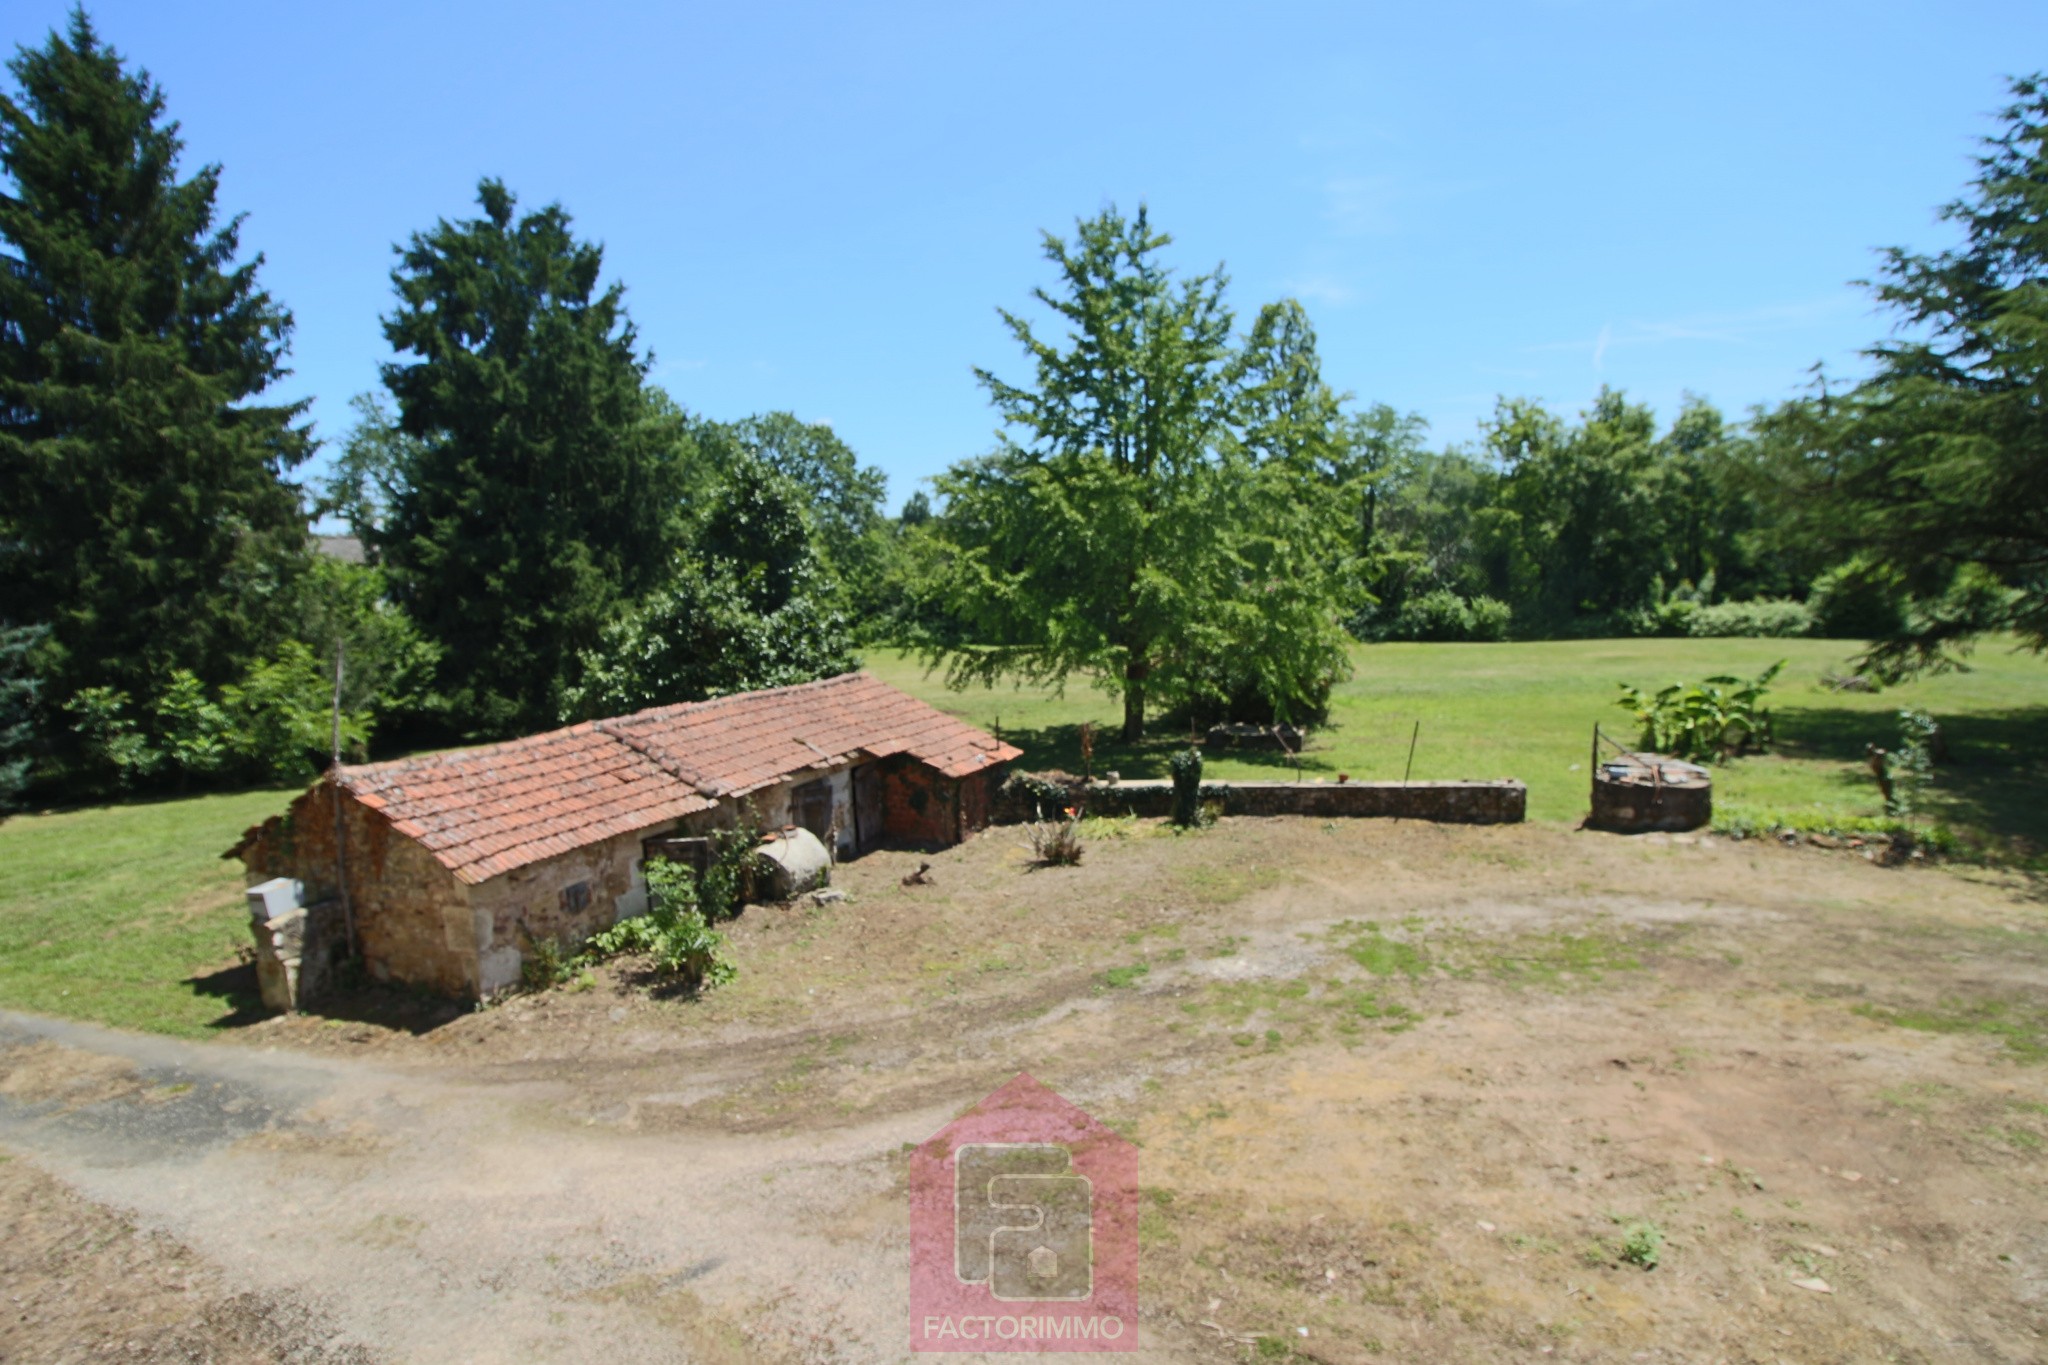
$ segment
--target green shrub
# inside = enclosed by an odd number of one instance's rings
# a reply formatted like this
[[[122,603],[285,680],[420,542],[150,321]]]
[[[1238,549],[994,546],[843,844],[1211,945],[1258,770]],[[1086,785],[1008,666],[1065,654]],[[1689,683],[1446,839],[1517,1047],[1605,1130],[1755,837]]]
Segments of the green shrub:
[[[523,986],[532,991],[543,990],[567,980],[572,973],[572,959],[556,938],[534,939],[529,936],[527,953],[521,961],[521,978]]]
[[[1406,600],[1383,632],[1386,639],[1431,642],[1497,641],[1506,639],[1512,611],[1507,604],[1485,595],[1467,599],[1447,589],[1438,589]]]
[[[1694,637],[1717,638],[1749,637],[1786,638],[1809,634],[1813,624],[1812,614],[1805,604],[1788,600],[1761,599],[1747,602],[1731,602],[1695,608],[1686,615],[1685,633]]]
[[[183,777],[215,774],[233,758],[233,723],[224,709],[208,697],[204,684],[188,670],[175,670],[157,705],[156,717],[163,757]]]
[[[724,955],[725,937],[711,928],[700,906],[701,888],[692,868],[658,857],[644,864],[650,903],[647,913],[626,919],[588,939],[582,954],[566,965],[565,972],[581,968],[585,963],[623,954],[640,954],[649,957],[656,972],[694,991],[729,982],[736,970]]]
[[[79,690],[63,707],[72,718],[72,730],[77,740],[81,767],[80,786],[99,795],[130,789],[145,781],[161,767],[162,755],[151,745],[131,713],[131,699],[125,691],[97,685]]]
[[[1896,572],[1886,567],[1872,565],[1858,558],[1828,570],[1815,578],[1806,601],[1814,620],[1812,634],[1825,638],[1875,640],[1900,634],[1906,625],[1908,600],[1905,585]]]
[[[1936,750],[1940,737],[1940,726],[1926,710],[1917,708],[1903,708],[1898,713],[1900,740],[1890,751],[1871,748],[1871,762],[1878,775],[1887,815],[1899,817],[1910,816],[1918,806],[1924,789],[1932,782]]]
[[[999,796],[1008,799],[1015,799],[1030,803],[1042,813],[1046,808],[1061,809],[1075,801],[1075,791],[1064,779],[1067,774],[1049,775],[1018,771],[1006,777],[999,790]]]
[[[1619,619],[1619,633],[1625,636],[1671,638],[1689,636],[1693,619],[1701,610],[1703,604],[1689,596],[1674,596],[1636,610],[1622,613]]]
[[[751,818],[744,818],[736,829],[711,833],[711,859],[694,893],[696,905],[710,921],[735,918],[753,894],[756,862],[763,832]]]
[[[1170,762],[1173,790],[1172,821],[1183,828],[1195,826],[1201,822],[1200,797],[1202,758],[1200,751],[1191,747],[1173,753]]]
[[[222,689],[222,707],[233,722],[236,747],[245,767],[269,779],[287,783],[308,777],[331,745],[332,676],[306,645],[288,640],[275,658],[254,664],[241,681]],[[358,749],[366,739],[367,723],[362,715],[343,714],[343,745]]]
[[[1750,750],[1768,748],[1771,741],[1770,713],[1760,705],[1765,692],[1786,663],[1780,660],[1748,683],[1726,674],[1708,678],[1700,685],[1675,683],[1652,695],[1625,683],[1618,704],[1630,710],[1642,725],[1640,745],[1649,750],[1697,762],[1710,762]]]
[[[1482,595],[1471,598],[1468,603],[1470,622],[1468,639],[1477,642],[1501,642],[1507,640],[1512,617],[1512,609],[1507,603],[1492,597]]]

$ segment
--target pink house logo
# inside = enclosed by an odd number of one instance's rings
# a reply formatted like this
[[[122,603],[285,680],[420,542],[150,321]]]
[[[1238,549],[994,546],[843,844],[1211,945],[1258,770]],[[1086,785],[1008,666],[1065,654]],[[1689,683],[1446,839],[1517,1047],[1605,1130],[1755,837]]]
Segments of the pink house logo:
[[[1137,1160],[1132,1144],[1027,1075],[1021,1074],[919,1147],[911,1157],[911,1346],[916,1351],[1111,1351],[1137,1349]]]

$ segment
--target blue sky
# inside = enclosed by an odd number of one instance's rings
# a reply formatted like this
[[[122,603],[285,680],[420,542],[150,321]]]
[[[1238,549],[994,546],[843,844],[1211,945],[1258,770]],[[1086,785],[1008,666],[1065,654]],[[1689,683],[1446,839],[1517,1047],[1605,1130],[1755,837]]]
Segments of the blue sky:
[[[1876,246],[1945,244],[1935,207],[1959,193],[2010,75],[2048,65],[2048,4],[1728,3],[808,5],[194,4],[112,0],[91,7],[104,36],[163,83],[188,143],[188,164],[223,163],[223,208],[248,214],[244,243],[267,254],[266,283],[297,315],[289,395],[313,397],[321,435],[340,436],[350,395],[376,385],[394,244],[443,216],[467,216],[480,175],[502,176],[528,205],[560,200],[621,280],[659,382],[690,408],[724,419],[779,407],[826,422],[891,476],[892,504],[950,461],[987,449],[995,422],[970,367],[1025,374],[995,314],[1049,279],[1037,238],[1109,203],[1147,203],[1189,271],[1227,262],[1239,316],[1290,293],[1310,308],[1334,385],[1426,416],[1438,442],[1468,441],[1502,392],[1575,411],[1609,383],[1671,415],[1688,389],[1735,411],[1793,395],[1816,360],[1846,373],[1889,322],[1850,281],[1873,272]],[[65,14],[57,0],[13,0],[0,18],[0,39],[37,43]]]

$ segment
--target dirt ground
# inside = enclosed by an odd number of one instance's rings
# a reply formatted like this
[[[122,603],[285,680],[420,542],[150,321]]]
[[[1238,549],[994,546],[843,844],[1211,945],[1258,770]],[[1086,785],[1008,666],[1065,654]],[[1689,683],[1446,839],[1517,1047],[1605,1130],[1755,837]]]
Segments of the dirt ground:
[[[1144,1354],[1159,1360],[2039,1361],[2048,1353],[2048,900],[2028,881],[1965,869],[1877,868],[1856,854],[1707,839],[1314,820],[1235,820],[1190,836],[1139,823],[1096,827],[1082,867],[1036,870],[1009,829],[932,858],[934,886],[901,886],[916,857],[882,853],[838,869],[846,902],[751,908],[730,932],[739,980],[701,1000],[661,998],[626,964],[476,1012],[391,993],[349,1001],[344,1017],[275,1019],[201,1047],[16,1018],[0,1029],[0,1206],[20,1229],[0,1253],[1,1359],[434,1360],[893,1360],[906,1356],[906,1152],[988,1091],[1026,1070],[1140,1144]]]

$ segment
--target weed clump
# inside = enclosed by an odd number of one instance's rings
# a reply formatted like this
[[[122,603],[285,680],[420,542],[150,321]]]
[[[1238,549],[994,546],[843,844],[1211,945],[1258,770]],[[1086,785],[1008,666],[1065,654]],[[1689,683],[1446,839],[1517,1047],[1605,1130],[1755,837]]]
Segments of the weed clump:
[[[1079,831],[1079,813],[1077,807],[1067,807],[1063,813],[1063,819],[1057,822],[1037,822],[1030,827],[1030,835],[1033,853],[1038,864],[1046,866],[1074,866],[1081,862],[1085,846]]]
[[[1618,1255],[1621,1261],[1638,1266],[1644,1270],[1654,1270],[1659,1265],[1664,1241],[1664,1233],[1654,1222],[1640,1221],[1627,1225]]]

